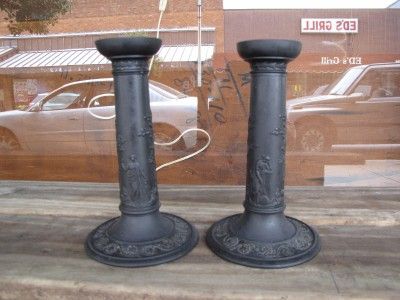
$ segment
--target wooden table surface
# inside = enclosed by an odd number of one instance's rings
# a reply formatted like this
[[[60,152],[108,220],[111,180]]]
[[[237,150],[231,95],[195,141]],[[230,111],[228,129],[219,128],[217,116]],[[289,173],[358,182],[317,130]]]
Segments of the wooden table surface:
[[[88,258],[84,251],[84,241],[90,231],[105,220],[118,215],[118,188],[116,184],[104,184],[0,181],[0,299],[333,299],[400,299],[400,189],[390,188],[379,189],[369,188],[340,189],[315,187],[305,188],[287,188],[286,193],[287,210],[286,214],[303,220],[318,230],[322,240],[322,250],[316,258],[305,264],[287,269],[271,270],[249,268],[226,262],[217,257],[206,247],[204,239],[206,231],[213,222],[223,217],[242,211],[241,203],[244,198],[244,188],[223,186],[160,186],[161,210],[180,215],[194,224],[200,232],[200,242],[194,250],[182,259],[159,266],[136,269],[127,269],[103,265]]]

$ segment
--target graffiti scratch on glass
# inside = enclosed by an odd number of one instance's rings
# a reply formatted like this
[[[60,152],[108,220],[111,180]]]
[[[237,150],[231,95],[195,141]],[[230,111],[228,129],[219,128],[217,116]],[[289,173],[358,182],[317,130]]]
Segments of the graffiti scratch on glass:
[[[238,74],[240,78],[241,82],[241,86],[243,87],[245,85],[250,84],[251,80],[251,76],[249,72],[248,73],[244,73]]]
[[[193,91],[194,91],[194,87],[193,82],[194,82],[194,78],[190,78],[186,76],[185,77],[181,79],[179,78],[174,79],[174,84],[178,87],[179,87],[182,92],[186,94],[188,94]]]
[[[78,81],[88,79],[92,78],[90,77],[92,76],[81,74],[82,73],[74,74],[75,73],[71,74],[67,69],[63,69],[61,73],[60,72],[60,77],[65,80],[70,81]]]
[[[217,76],[213,69],[209,68],[208,70],[203,70],[203,78],[202,82],[207,88],[209,97],[207,98],[209,111],[212,115],[214,120],[220,125],[226,123],[227,119],[225,115],[226,111],[226,101],[223,89],[233,89],[229,86],[230,78],[221,78]],[[223,72],[222,75],[227,73]]]
[[[202,101],[207,104],[207,117],[211,123],[213,120],[218,125],[225,124],[228,120],[227,116],[228,108],[228,103],[232,103],[232,98],[236,97],[244,114],[247,116],[247,111],[244,99],[243,98],[241,89],[250,83],[251,79],[250,73],[244,73],[236,74],[238,78],[235,78],[233,71],[229,63],[228,63],[225,68],[214,69],[211,67],[205,67],[202,73],[202,88],[197,90],[199,101]],[[192,70],[193,76],[186,76],[174,79],[175,86],[182,92],[186,94],[192,93],[196,90],[195,83],[196,71],[193,67]],[[197,118],[191,118],[186,120],[186,124],[197,122],[202,119],[202,112],[198,110]]]

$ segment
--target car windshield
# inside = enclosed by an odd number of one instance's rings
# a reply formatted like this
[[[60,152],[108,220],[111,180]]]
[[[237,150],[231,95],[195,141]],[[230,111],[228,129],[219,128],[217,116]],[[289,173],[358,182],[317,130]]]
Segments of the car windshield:
[[[39,94],[26,106],[19,108],[22,110],[28,110],[30,109],[38,103],[48,95],[50,93],[43,93]]]
[[[154,81],[150,81],[150,85],[154,91],[155,91],[163,96],[163,97],[175,99],[178,98],[184,98],[187,96],[186,95],[170,87],[159,82]]]
[[[81,94],[75,93],[61,93],[46,101],[43,105],[42,109],[45,110],[55,110],[64,109],[70,106],[80,95]]]
[[[324,90],[322,94],[327,95],[344,95],[348,89],[355,81],[358,76],[363,72],[364,68],[359,67],[357,68],[351,68]]]

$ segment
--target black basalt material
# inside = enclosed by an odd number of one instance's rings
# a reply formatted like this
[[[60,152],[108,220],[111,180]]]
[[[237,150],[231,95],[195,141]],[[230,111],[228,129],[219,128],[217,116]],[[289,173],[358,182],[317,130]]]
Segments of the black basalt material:
[[[240,56],[245,60],[250,63],[252,80],[251,84],[250,111],[248,133],[248,140],[246,194],[244,204],[244,213],[228,217],[217,222],[208,231],[206,240],[208,245],[217,255],[231,262],[257,268],[280,268],[293,266],[307,261],[313,258],[320,250],[320,242],[317,232],[301,221],[285,216],[284,189],[285,160],[286,116],[285,94],[286,84],[286,67],[288,62],[298,56],[301,50],[301,43],[297,41],[285,40],[251,40],[238,43],[237,48]]]
[[[198,242],[198,234],[195,228],[185,220],[174,215],[159,212],[160,205],[157,185],[152,120],[149,99],[148,66],[148,59],[158,51],[161,45],[161,40],[153,38],[137,37],[133,38],[113,38],[96,41],[97,50],[112,61],[115,91],[116,129],[117,148],[119,168],[120,206],[121,216],[107,221],[92,231],[86,241],[86,252],[91,258],[106,264],[125,267],[141,267],[155,265],[174,260],[187,254]]]

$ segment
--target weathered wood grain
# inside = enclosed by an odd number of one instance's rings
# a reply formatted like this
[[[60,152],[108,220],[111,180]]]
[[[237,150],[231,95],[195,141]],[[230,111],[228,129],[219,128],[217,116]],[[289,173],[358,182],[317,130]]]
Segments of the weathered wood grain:
[[[213,222],[225,216],[242,211],[241,203],[244,197],[244,188],[224,186],[160,186],[160,195],[163,211],[179,214],[194,224],[200,232],[200,243],[189,255],[177,261],[155,267],[136,269],[126,269],[102,265],[86,257],[83,246],[87,234],[100,223],[111,217],[118,215],[118,185],[106,184],[0,181],[0,299],[351,299],[398,299],[400,292],[400,189],[392,188],[381,189],[296,188],[288,188],[286,192],[287,204],[287,214],[305,221],[317,229],[322,239],[322,252],[311,262],[293,268],[277,270],[258,270],[228,263],[215,256],[206,246],[204,240],[206,231]]]

